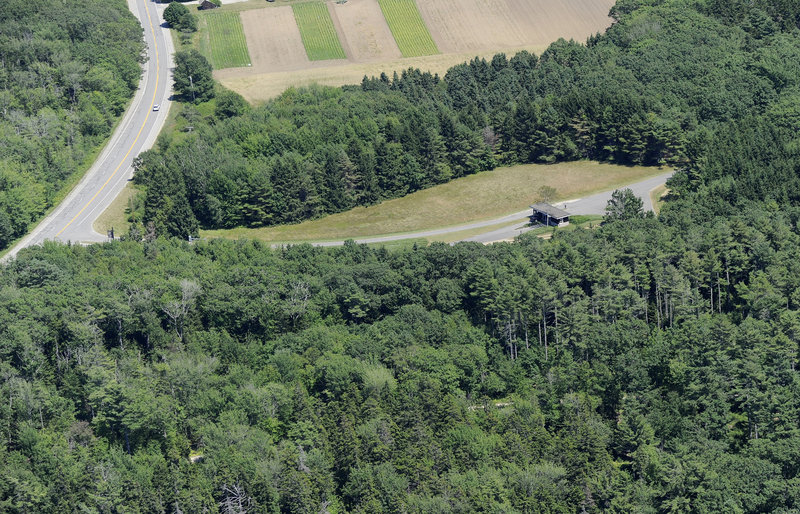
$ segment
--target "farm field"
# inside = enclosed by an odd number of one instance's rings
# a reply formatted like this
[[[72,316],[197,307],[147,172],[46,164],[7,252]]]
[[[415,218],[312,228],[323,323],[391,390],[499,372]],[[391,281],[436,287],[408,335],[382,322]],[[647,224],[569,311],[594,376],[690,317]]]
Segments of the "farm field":
[[[207,14],[203,18],[207,27],[208,51],[212,66],[216,69],[250,66],[251,62],[247,44],[240,17],[238,12],[216,12]]]
[[[346,56],[339,39],[326,4],[322,2],[311,2],[292,5],[292,8],[307,55],[310,61],[337,59],[344,59]]]
[[[421,16],[415,0],[378,0],[385,19],[403,56],[408,57],[415,57],[440,53]],[[458,12],[454,10],[451,15]]]
[[[224,70],[220,72],[215,70],[215,78],[220,79],[226,73],[239,73],[247,76],[250,71],[270,71],[308,68],[311,64],[305,50],[292,8],[288,6],[242,11],[241,16],[243,28],[252,59],[252,68],[245,70],[238,69]]]
[[[650,167],[629,167],[586,161],[579,161],[550,165],[530,164],[501,168],[465,177],[397,199],[389,200],[377,205],[359,208],[299,224],[250,229],[246,228],[201,231],[204,237],[252,238],[273,242],[320,241],[403,233],[458,225],[495,218],[525,209],[538,198],[536,192],[542,186],[549,185],[556,189],[557,200],[565,200],[612,189],[665,172],[661,169]]]
[[[550,0],[417,0],[416,7],[424,24],[420,25],[442,53],[410,57],[399,48],[381,9],[387,5],[415,5],[409,0],[378,0],[349,0],[345,4],[328,3],[328,10],[347,59],[313,61],[308,58],[291,6],[283,5],[255,8],[259,3],[246,2],[223,7],[239,12],[252,59],[252,67],[216,69],[213,76],[227,87],[240,93],[250,102],[257,103],[273,98],[291,86],[302,86],[314,83],[335,86],[359,83],[364,75],[375,76],[414,67],[442,75],[450,67],[478,56],[489,58],[497,52],[505,52],[509,57],[522,49],[539,54],[558,37],[573,38],[581,42],[592,34],[605,30],[612,23],[607,14],[615,0],[563,0],[555,3]]]
[[[418,0],[419,11],[439,49],[443,52],[459,52],[506,48],[535,43],[548,43],[561,38],[583,41],[590,35],[603,30],[610,24],[608,13],[615,0],[568,0],[556,2],[545,0]]]
[[[385,21],[381,9],[376,0],[349,0],[345,3],[336,3],[330,4],[334,19],[338,19],[341,27],[340,33],[344,35],[351,54],[351,60],[357,62],[368,62],[400,59],[402,55],[395,42],[394,38]]]

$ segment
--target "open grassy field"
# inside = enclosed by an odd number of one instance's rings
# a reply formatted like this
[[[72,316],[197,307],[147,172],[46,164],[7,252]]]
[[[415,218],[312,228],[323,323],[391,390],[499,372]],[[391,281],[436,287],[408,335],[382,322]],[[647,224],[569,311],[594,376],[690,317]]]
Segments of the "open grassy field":
[[[377,0],[399,49],[404,57],[415,57],[440,53],[420,14],[415,0]]]
[[[319,60],[344,59],[346,56],[339,39],[326,4],[322,2],[299,3],[292,6],[293,11],[308,58],[312,61]]]
[[[203,20],[207,27],[208,49],[212,66],[216,69],[251,66],[251,62],[247,44],[239,14],[238,12],[215,12],[204,14]]]
[[[660,168],[646,167],[626,167],[586,161],[579,161],[552,165],[538,165],[532,164],[501,168],[465,177],[397,199],[390,200],[370,207],[359,207],[349,211],[294,225],[261,228],[202,231],[205,237],[253,238],[273,242],[320,241],[404,233],[463,224],[495,218],[526,209],[531,202],[538,200],[537,192],[544,184],[556,188],[556,200],[570,199],[623,186],[663,172]]]

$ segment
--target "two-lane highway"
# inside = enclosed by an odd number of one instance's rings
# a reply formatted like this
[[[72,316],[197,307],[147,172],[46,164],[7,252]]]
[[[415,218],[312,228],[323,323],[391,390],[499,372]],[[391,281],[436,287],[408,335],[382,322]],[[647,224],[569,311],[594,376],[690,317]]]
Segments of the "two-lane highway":
[[[110,204],[125,186],[132,175],[132,162],[137,155],[153,145],[166,119],[170,102],[172,58],[173,46],[167,28],[163,27],[162,13],[165,6],[150,0],[128,0],[129,7],[139,20],[144,29],[147,57],[139,87],[128,109],[98,159],[78,184],[61,203],[5,256],[4,260],[11,258],[21,249],[48,240],[70,241],[74,243],[97,242],[107,240],[106,234],[98,234],[92,228],[94,221]],[[157,104],[161,107],[157,112],[152,109]]]

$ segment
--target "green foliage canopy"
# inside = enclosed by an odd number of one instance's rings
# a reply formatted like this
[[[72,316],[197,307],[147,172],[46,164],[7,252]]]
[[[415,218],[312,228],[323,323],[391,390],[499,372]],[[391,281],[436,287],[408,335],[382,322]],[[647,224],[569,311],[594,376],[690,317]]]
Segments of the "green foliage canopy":
[[[175,179],[185,181],[188,202],[202,228],[222,228],[292,223],[388,199],[500,165],[534,162],[545,163],[584,158],[628,164],[685,166],[694,156],[696,144],[719,125],[772,111],[792,124],[792,100],[797,94],[799,35],[780,17],[794,11],[769,2],[737,3],[734,17],[726,4],[655,0],[618,3],[612,13],[618,21],[604,34],[591,37],[586,44],[557,40],[539,57],[521,51],[510,59],[502,54],[457,65],[441,77],[411,69],[393,76],[365,77],[359,87],[289,89],[279,98],[251,110],[217,108],[216,115],[193,123],[192,133],[176,138],[159,151]],[[204,153],[204,163],[193,156]]]
[[[188,101],[197,103],[209,100],[214,96],[214,85],[211,65],[204,56],[194,49],[178,51],[174,54],[175,68],[173,77],[175,90]]]
[[[7,247],[13,240],[25,234],[29,225],[44,213],[65,183],[88,166],[87,160],[107,138],[139,82],[143,48],[142,29],[123,0],[90,0],[79,2],[9,0],[4,2],[0,11],[0,152],[0,249]]]

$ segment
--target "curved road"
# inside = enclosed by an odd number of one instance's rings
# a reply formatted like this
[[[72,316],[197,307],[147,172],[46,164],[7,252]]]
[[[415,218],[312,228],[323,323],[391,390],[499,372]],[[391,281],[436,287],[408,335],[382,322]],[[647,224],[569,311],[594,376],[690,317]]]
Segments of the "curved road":
[[[563,209],[573,215],[588,215],[592,214],[603,215],[614,190],[610,190],[583,198],[562,202],[554,202],[555,206]],[[499,229],[472,237],[464,240],[486,243],[512,239],[534,227],[527,227],[528,221],[527,217],[532,213],[531,209],[517,213],[517,220],[523,217],[527,219]],[[644,211],[652,211],[653,208],[649,193],[655,188],[665,183],[667,179],[674,174],[673,170],[627,186],[623,186],[617,189],[630,188],[634,194],[642,199]]]
[[[432,230],[376,237],[354,238],[355,243],[381,243],[416,238],[433,236],[485,227],[490,227],[507,223],[503,228],[489,230],[482,234],[464,239],[463,241],[473,241],[487,243],[511,239],[529,230],[527,217],[531,214],[531,210],[527,209],[502,217],[484,221]],[[578,199],[570,200],[566,202],[554,202],[555,206],[566,209],[569,213],[578,215],[597,214],[601,215],[605,213],[605,208],[614,190],[610,190]],[[636,196],[642,197],[644,211],[652,210],[652,205],[649,194],[655,187],[664,184],[666,180],[674,174],[674,169],[630,185],[622,186],[618,189],[630,188]],[[344,240],[310,243],[316,246],[341,246]],[[298,241],[289,244],[302,244],[304,241]]]
[[[97,234],[92,227],[95,220],[111,203],[125,186],[132,175],[132,161],[139,154],[152,146],[167,117],[171,90],[171,76],[173,44],[167,29],[162,26],[162,13],[165,6],[150,0],[128,0],[129,8],[139,20],[144,29],[147,57],[139,87],[128,109],[101,154],[79,183],[56,208],[4,256],[4,261],[15,256],[20,249],[50,240],[78,243],[98,242],[107,240],[107,234]],[[161,106],[160,111],[153,111],[154,103]]]
[[[163,4],[157,4],[152,0],[128,0],[129,8],[143,25],[148,58],[139,87],[130,106],[101,154],[80,182],[53,211],[3,257],[3,261],[12,258],[23,248],[51,240],[78,243],[101,242],[107,240],[107,235],[94,232],[93,223],[118,195],[132,175],[132,161],[140,153],[152,147],[160,130],[166,121],[171,93],[172,43],[168,30],[162,24]],[[354,239],[359,243],[381,243],[411,238],[432,236],[484,227],[494,227],[505,224],[501,229],[491,228],[485,233],[465,240],[487,242],[509,239],[525,231],[525,218],[530,212],[526,210],[499,218],[464,225],[404,234]],[[566,210],[573,214],[602,214],[612,190],[580,199],[566,202]],[[645,209],[651,209],[649,192],[672,175],[671,171],[629,186],[643,200]],[[319,246],[342,245],[344,240],[314,243]],[[159,111],[152,111],[154,103],[162,106]]]

